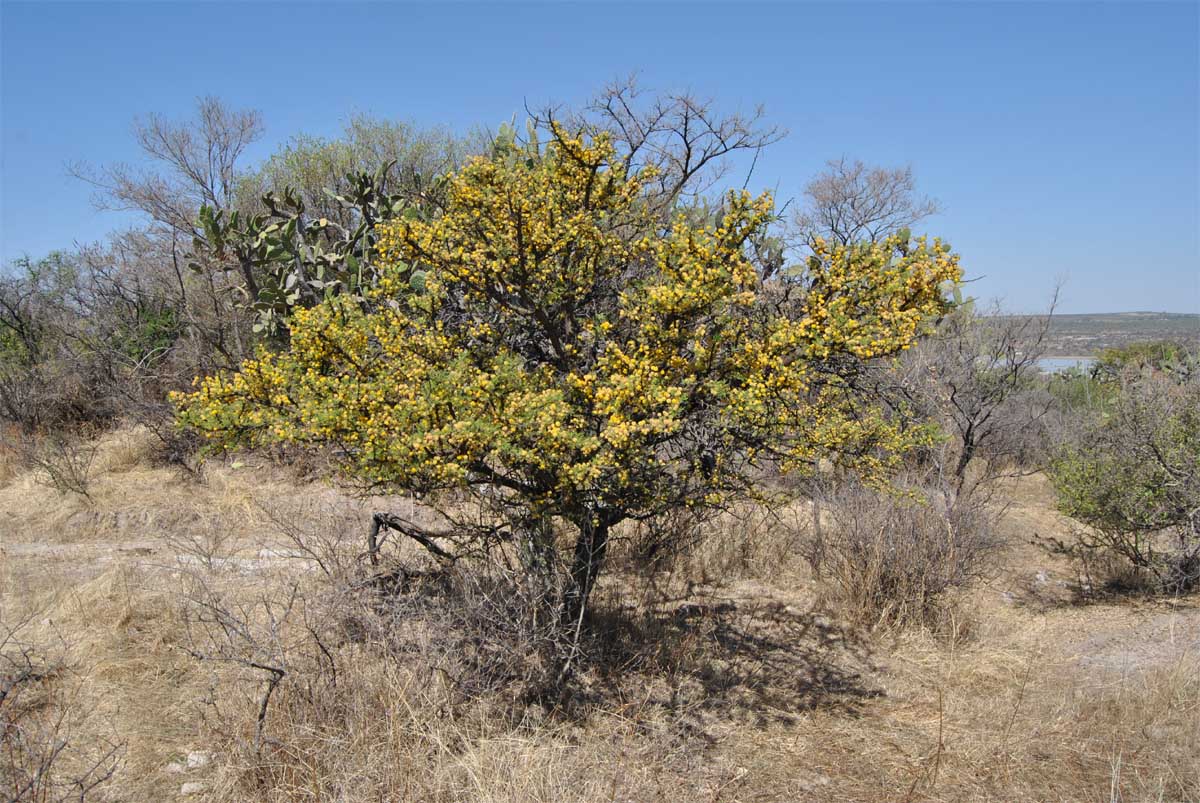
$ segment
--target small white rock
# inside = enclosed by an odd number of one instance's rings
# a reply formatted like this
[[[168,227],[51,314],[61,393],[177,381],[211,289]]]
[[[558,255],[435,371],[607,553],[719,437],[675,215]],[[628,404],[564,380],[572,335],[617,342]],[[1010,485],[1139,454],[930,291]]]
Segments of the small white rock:
[[[796,785],[800,791],[811,792],[819,788],[826,786],[831,782],[827,776],[817,773],[806,778],[797,778]]]
[[[181,794],[184,796],[191,796],[203,793],[206,789],[206,784],[202,782],[195,781],[184,783],[181,788]]]
[[[210,762],[210,756],[206,752],[195,751],[188,754],[187,759],[187,769],[195,769],[203,767]]]
[[[172,774],[179,774],[185,771],[184,765],[180,762],[169,762],[165,768],[165,772]]]

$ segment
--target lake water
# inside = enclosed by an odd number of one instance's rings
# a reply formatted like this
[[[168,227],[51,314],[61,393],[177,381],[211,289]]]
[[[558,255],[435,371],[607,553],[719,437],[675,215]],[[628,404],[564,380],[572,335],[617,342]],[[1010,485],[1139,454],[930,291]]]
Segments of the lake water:
[[[1095,362],[1094,358],[1088,357],[1049,357],[1038,360],[1038,367],[1043,371],[1049,373],[1057,373],[1078,366],[1086,369]]]

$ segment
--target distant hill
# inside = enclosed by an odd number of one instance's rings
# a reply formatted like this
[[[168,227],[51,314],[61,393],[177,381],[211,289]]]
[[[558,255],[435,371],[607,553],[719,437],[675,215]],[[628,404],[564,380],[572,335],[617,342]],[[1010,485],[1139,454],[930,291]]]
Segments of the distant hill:
[[[1089,356],[1105,348],[1124,346],[1134,342],[1153,340],[1170,340],[1189,343],[1200,347],[1200,314],[1145,312],[1124,312],[1120,313],[1078,314],[1055,315],[1051,323],[1047,357]]]

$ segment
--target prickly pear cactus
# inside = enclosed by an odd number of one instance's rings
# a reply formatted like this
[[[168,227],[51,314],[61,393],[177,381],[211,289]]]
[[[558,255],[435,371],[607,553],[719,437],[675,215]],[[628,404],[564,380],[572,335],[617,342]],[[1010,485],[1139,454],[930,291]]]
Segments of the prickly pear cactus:
[[[347,227],[325,217],[315,218],[308,214],[300,194],[288,187],[280,193],[268,192],[262,199],[266,214],[250,215],[202,206],[199,214],[200,234],[194,238],[191,266],[196,271],[211,270],[237,271],[242,275],[249,307],[257,313],[256,331],[270,338],[286,338],[286,319],[295,307],[311,307],[335,295],[351,296],[365,307],[369,306],[368,292],[378,279],[375,226],[401,216],[422,220],[428,217],[431,200],[444,190],[445,180],[441,175],[426,183],[418,175],[411,180],[417,191],[404,194],[389,192],[389,181],[395,162],[386,162],[376,171],[347,174],[345,193],[325,192],[353,223]],[[410,284],[416,292],[424,288],[424,273],[414,266]]]

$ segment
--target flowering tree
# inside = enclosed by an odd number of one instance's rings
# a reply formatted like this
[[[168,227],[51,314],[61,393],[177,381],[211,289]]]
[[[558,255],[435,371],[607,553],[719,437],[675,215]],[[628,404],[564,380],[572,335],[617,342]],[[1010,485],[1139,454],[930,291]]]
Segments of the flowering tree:
[[[854,387],[865,362],[904,350],[945,306],[942,284],[960,279],[957,259],[943,243],[897,237],[861,246],[817,246],[801,272],[765,283],[754,262],[754,247],[773,220],[772,198],[732,192],[707,213],[664,215],[658,203],[647,203],[657,168],[630,168],[605,132],[572,132],[552,123],[548,144],[501,142],[491,156],[474,159],[450,180],[443,212],[432,220],[400,219],[382,226],[378,240],[385,272],[370,310],[336,299],[293,314],[289,350],[248,361],[233,375],[208,377],[192,395],[177,398],[181,420],[223,444],[301,443],[336,446],[350,472],[374,485],[417,492],[444,511],[454,527],[434,533],[404,521],[400,526],[445,559],[499,540],[517,544],[529,572],[562,571],[556,602],[565,621],[579,621],[604,559],[612,528],[625,519],[648,519],[677,507],[702,508],[724,505],[752,491],[752,470],[765,461],[798,470],[829,454],[874,476],[916,436],[865,402]],[[465,491],[495,514],[486,521],[454,519]]]

